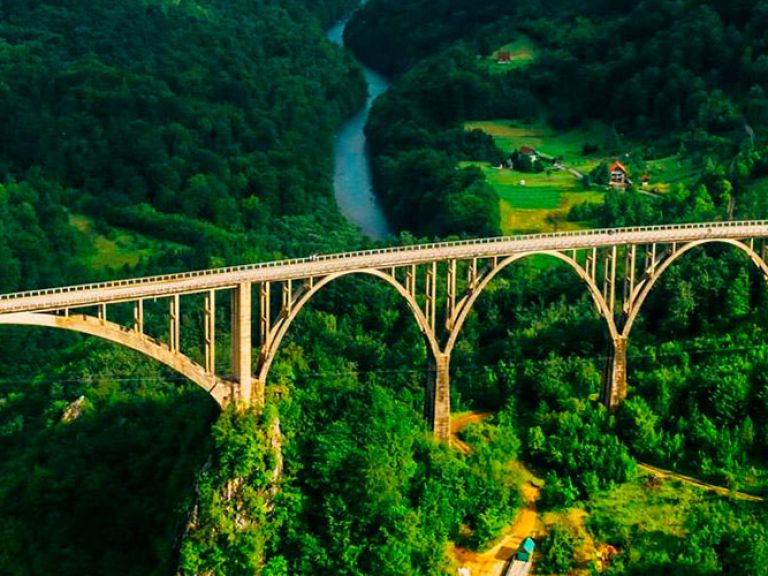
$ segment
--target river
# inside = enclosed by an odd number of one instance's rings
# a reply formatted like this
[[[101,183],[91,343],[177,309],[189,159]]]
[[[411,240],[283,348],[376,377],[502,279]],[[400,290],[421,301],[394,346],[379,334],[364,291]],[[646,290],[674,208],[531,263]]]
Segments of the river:
[[[351,222],[362,230],[365,235],[375,240],[379,240],[389,236],[392,232],[373,189],[370,161],[364,129],[373,101],[388,89],[389,84],[383,76],[361,64],[368,87],[368,96],[363,108],[343,125],[336,134],[334,146],[334,191],[336,200],[342,214]],[[348,20],[342,20],[327,32],[328,39],[343,48],[343,31]]]

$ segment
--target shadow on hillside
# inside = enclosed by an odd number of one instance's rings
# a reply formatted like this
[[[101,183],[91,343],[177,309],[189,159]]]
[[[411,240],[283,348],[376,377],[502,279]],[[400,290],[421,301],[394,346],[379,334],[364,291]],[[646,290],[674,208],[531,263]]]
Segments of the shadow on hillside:
[[[20,400],[0,402],[0,573],[23,575],[56,574],[61,576],[98,574],[127,575],[173,574],[175,564],[177,539],[192,501],[195,474],[209,454],[209,429],[219,410],[205,393],[185,385],[171,392],[155,393],[153,398],[122,399],[98,409],[91,409],[69,423],[61,422],[61,410],[42,401],[41,394],[29,393]]]

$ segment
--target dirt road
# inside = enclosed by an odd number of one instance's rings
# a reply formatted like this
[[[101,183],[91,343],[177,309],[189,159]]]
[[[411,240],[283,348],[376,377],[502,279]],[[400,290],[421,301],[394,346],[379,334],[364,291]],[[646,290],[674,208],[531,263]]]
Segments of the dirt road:
[[[524,505],[513,523],[504,532],[500,541],[490,549],[482,552],[477,552],[459,547],[454,548],[454,555],[459,565],[469,569],[471,576],[500,576],[525,537],[535,534],[540,529],[536,506],[540,491],[539,487],[530,482],[526,482],[521,489]],[[455,448],[465,454],[471,452],[471,447],[459,439],[457,435],[462,429],[472,423],[481,421],[491,416],[491,412],[471,412],[457,416],[451,422],[452,444]]]
[[[724,496],[731,496],[738,499],[757,502],[764,501],[764,498],[741,492],[733,492],[728,488],[707,483],[692,477],[686,476],[681,474],[642,463],[638,463],[638,467],[643,470],[651,473],[661,478],[672,478],[688,484],[697,486],[707,490],[715,492]]]
[[[471,447],[458,438],[458,433],[470,424],[481,421],[490,417],[493,414],[490,412],[469,412],[452,418],[451,427],[451,445],[464,454],[469,454],[471,451]]]
[[[519,513],[515,521],[505,532],[501,540],[494,547],[482,552],[476,552],[460,547],[455,548],[454,553],[459,565],[469,569],[471,576],[501,576],[505,568],[525,537],[536,534],[539,529],[539,520],[537,514],[536,503],[541,489],[529,482],[524,485],[522,490],[525,506]]]

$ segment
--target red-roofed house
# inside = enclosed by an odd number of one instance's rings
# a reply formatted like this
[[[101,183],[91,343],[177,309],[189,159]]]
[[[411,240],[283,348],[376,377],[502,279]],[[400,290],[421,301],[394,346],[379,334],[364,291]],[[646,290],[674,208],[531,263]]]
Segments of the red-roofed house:
[[[626,167],[617,160],[609,166],[610,178],[610,185],[617,187],[625,187],[629,182],[628,177],[628,171]]]
[[[511,60],[511,55],[509,51],[499,51],[497,59],[497,63],[501,64],[505,64],[510,62]]]

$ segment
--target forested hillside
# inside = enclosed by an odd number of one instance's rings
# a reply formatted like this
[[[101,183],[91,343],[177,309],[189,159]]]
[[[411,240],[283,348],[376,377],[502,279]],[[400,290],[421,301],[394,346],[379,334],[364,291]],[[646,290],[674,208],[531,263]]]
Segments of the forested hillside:
[[[666,193],[606,192],[603,204],[584,203],[571,209],[570,220],[608,226],[765,217],[767,99],[761,69],[768,56],[761,23],[768,17],[768,4],[760,2],[520,3],[413,2],[371,1],[353,17],[346,37],[363,60],[398,76],[389,93],[376,103],[368,125],[378,190],[398,226],[427,234],[475,233],[494,228],[499,199],[471,160],[500,165],[511,151],[498,148],[488,134],[463,129],[467,120],[547,124],[557,131],[599,121],[610,128],[608,140],[583,140],[584,148],[606,147],[606,154],[626,155],[639,171],[668,154],[690,162],[696,172],[689,183],[672,185]],[[606,343],[583,335],[600,335],[591,312],[548,272],[510,273],[471,327],[465,357],[454,358],[451,365],[496,366],[480,376],[457,368],[453,384],[473,402],[487,407],[514,398],[523,411],[518,432],[523,440],[523,457],[547,473],[542,505],[555,510],[581,506],[594,514],[586,533],[621,550],[607,571],[613,574],[716,574],[733,569],[759,575],[768,565],[764,514],[747,505],[725,509],[678,500],[666,524],[675,528],[655,532],[633,514],[654,514],[619,499],[607,515],[599,503],[611,493],[613,483],[632,478],[635,458],[763,493],[766,464],[765,382],[760,368],[767,345],[763,328],[767,288],[742,255],[714,247],[695,252],[671,269],[651,297],[630,340],[630,399],[612,419],[583,398],[596,394]],[[578,532],[570,524],[545,544],[543,568],[562,574],[577,566]],[[522,39],[536,50],[524,66],[488,65],[491,54]],[[479,204],[484,217],[456,218],[454,206]]]
[[[677,470],[757,496],[768,496],[767,288],[744,254],[718,245],[693,251],[667,271],[647,301],[629,340],[629,400],[612,414],[596,401],[609,342],[587,292],[569,269],[545,258],[518,262],[494,280],[469,317],[451,359],[452,410],[491,410],[495,415],[463,433],[469,454],[434,441],[423,418],[427,349],[409,311],[395,292],[374,278],[347,278],[331,284],[296,319],[272,367],[265,411],[219,410],[204,392],[142,356],[93,340],[37,329],[0,329],[0,574],[288,576],[320,573],[356,576],[443,576],[457,573],[455,550],[487,547],[521,509],[522,465],[542,478],[539,510],[553,519],[541,535],[537,571],[598,570],[578,549],[612,549],[606,574],[764,574],[768,565],[768,513],[765,502],[741,501],[658,483],[638,470],[638,460]],[[365,244],[337,212],[330,190],[333,130],[363,101],[363,78],[350,59],[324,39],[323,28],[354,7],[351,1],[151,0],[4,2],[0,6],[0,135],[0,290],[346,249]],[[760,26],[768,13],[762,2],[497,2],[372,0],[355,15],[348,36],[362,58],[398,77],[390,92],[376,104],[368,129],[379,191],[400,228],[432,236],[499,232],[499,197],[474,161],[501,161],[504,153],[486,133],[463,129],[466,119],[536,120],[562,127],[594,119],[612,125],[617,140],[635,138],[650,158],[659,150],[684,150],[696,167],[695,181],[652,196],[629,190],[573,207],[570,218],[598,226],[767,216],[762,64],[768,57]],[[527,65],[493,72],[482,58],[522,35],[536,44],[536,56]],[[189,313],[182,328],[183,347],[201,340],[203,317]],[[118,258],[120,250],[141,253],[133,260]],[[146,323],[168,323],[148,310]],[[582,513],[581,526],[564,522]]]
[[[454,207],[482,204],[489,214],[498,202],[475,168],[456,168],[459,160],[484,160],[497,166],[508,150],[494,150],[485,134],[463,134],[464,121],[502,118],[523,121],[545,120],[559,130],[598,120],[613,129],[613,154],[637,148],[647,160],[681,151],[702,170],[709,160],[713,167],[719,165],[736,193],[752,179],[768,174],[764,134],[768,124],[768,98],[765,93],[768,50],[762,31],[768,21],[768,4],[761,2],[742,3],[674,1],[555,3],[521,2],[474,5],[461,1],[400,3],[389,0],[373,0],[355,14],[346,37],[362,60],[402,76],[375,108],[368,126],[378,188],[398,226],[423,233],[474,233],[496,226],[474,217],[461,220],[466,211]],[[527,66],[492,69],[484,62],[498,47],[524,37],[536,47],[536,59]],[[432,196],[422,189],[433,189],[433,181],[449,193]],[[403,207],[414,204],[427,206],[415,213]],[[415,187],[407,186],[415,172],[421,175]],[[436,214],[430,222],[416,216],[422,213]]]
[[[2,292],[124,275],[192,268],[320,250],[341,249],[358,238],[338,214],[333,200],[330,177],[332,137],[342,118],[356,110],[365,96],[362,75],[345,54],[324,39],[324,28],[352,7],[351,1],[299,2],[121,0],[31,2],[10,0],[0,4],[0,288]],[[134,354],[96,342],[48,331],[4,328],[0,334],[0,574],[170,574],[175,570],[179,543],[194,494],[195,476],[210,455],[209,427],[217,414],[209,399],[173,375]],[[130,265],[114,255],[125,237],[143,254]],[[62,416],[70,404],[76,415],[71,422]],[[107,265],[91,267],[94,252]],[[197,327],[184,328],[191,337]]]
[[[0,234],[1,267],[13,270],[23,266],[25,288],[93,275],[93,271],[60,270],[57,277],[35,270],[47,261],[69,264],[76,244],[59,207],[144,234],[193,246],[201,253],[197,265],[207,265],[205,254],[252,260],[281,245],[266,241],[289,218],[301,215],[311,223],[334,218],[330,180],[330,145],[335,127],[361,103],[365,91],[361,75],[344,54],[324,40],[322,29],[354,3],[342,0],[324,3],[198,2],[156,2],[4,2],[0,8],[0,84],[2,109],[0,171],[9,201],[2,203],[4,225]],[[45,237],[33,242],[16,242],[17,216],[4,214],[22,210],[29,221],[26,234]],[[21,286],[15,273],[2,279],[5,289]]]

